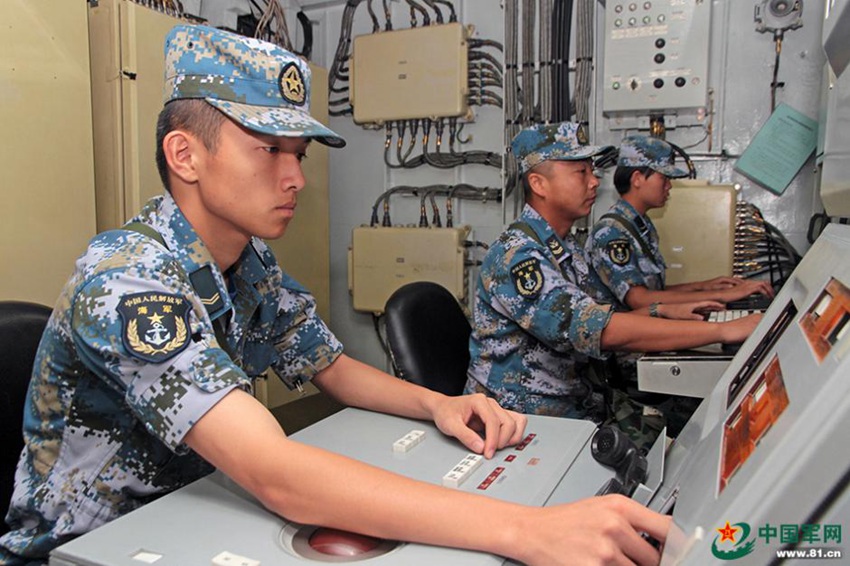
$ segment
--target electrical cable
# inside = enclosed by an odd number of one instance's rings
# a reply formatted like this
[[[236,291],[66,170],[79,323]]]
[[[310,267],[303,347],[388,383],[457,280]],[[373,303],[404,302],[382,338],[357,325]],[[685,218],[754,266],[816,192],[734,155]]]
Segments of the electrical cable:
[[[385,18],[385,31],[391,31],[393,28],[391,18],[391,11],[389,3],[389,0],[382,0],[384,10]]]
[[[372,0],[367,0],[367,10],[369,14],[372,21],[372,34],[376,33],[380,31],[380,26],[377,15],[374,11],[372,4]]]
[[[307,61],[311,59],[313,43],[313,30],[311,22],[304,11],[300,10],[296,15],[297,20],[301,27],[304,38],[303,46],[301,51],[297,52],[298,54],[303,56]]]
[[[538,46],[540,64],[538,84],[539,111],[538,116],[541,121],[548,122],[552,120],[552,99],[551,95],[553,66],[552,61],[552,18],[548,17],[553,11],[553,0],[539,0],[539,13],[547,17],[541,16]]]
[[[800,255],[776,227],[765,220],[760,210],[751,203],[739,202],[736,211],[736,224],[733,269],[735,275],[750,278],[766,275],[774,288],[779,288],[785,282],[801,259]]]
[[[435,19],[437,24],[444,24],[444,20],[443,15],[440,9],[435,4],[434,0],[421,0],[434,11],[435,15]]]
[[[594,41],[594,0],[578,0],[576,11],[577,28],[576,33],[576,61],[575,100],[576,122],[589,127],[590,107],[592,84]]]
[[[415,13],[418,12],[421,14],[423,21],[423,26],[426,26],[430,25],[430,18],[426,10],[421,6],[413,0],[405,0],[410,7],[410,20],[411,28],[417,27],[417,23]]]
[[[449,22],[452,23],[457,22],[457,15],[453,4],[446,0],[431,0],[436,3],[441,4],[448,6],[450,13]]]
[[[569,52],[571,40],[573,4],[573,0],[555,0],[553,17],[554,27],[553,31],[555,44],[553,48],[553,62],[555,69],[553,80],[554,84],[554,122],[556,123],[570,120],[572,114],[571,109],[571,98],[569,76]]]
[[[522,50],[521,86],[522,102],[521,106],[522,126],[531,125],[533,118],[534,94],[534,37],[533,33],[524,33],[522,39],[523,41]],[[536,17],[534,0],[523,0],[524,9],[523,14],[523,23],[528,28],[534,28]]]
[[[682,148],[672,142],[666,141],[671,146],[673,150],[681,156],[685,162],[686,166],[688,170],[688,177],[691,179],[696,179],[697,175],[696,169],[694,163],[690,157]]]
[[[503,140],[503,147],[507,148],[503,166],[504,189],[505,195],[513,194],[518,195],[522,191],[514,191],[518,184],[516,159],[509,150],[511,141],[519,130],[518,89],[517,73],[518,69],[518,42],[517,38],[518,6],[518,0],[504,0],[505,24],[505,45],[504,56],[505,62],[504,91],[505,99],[504,112],[505,120]]]
[[[380,315],[372,314],[374,328],[376,332],[378,339],[380,345],[385,355],[389,358],[391,358],[391,353],[385,338],[382,334],[380,330]]]
[[[783,40],[784,36],[784,31],[778,30],[774,32],[775,52],[775,58],[773,70],[773,75],[771,85],[771,112],[775,111],[776,103],[776,92],[778,88],[784,87],[785,82],[778,82],[778,73]]]
[[[255,31],[255,37],[261,39],[274,43],[281,46],[288,51],[293,51],[293,46],[289,34],[286,17],[283,9],[277,0],[268,0],[265,8],[257,24]]]

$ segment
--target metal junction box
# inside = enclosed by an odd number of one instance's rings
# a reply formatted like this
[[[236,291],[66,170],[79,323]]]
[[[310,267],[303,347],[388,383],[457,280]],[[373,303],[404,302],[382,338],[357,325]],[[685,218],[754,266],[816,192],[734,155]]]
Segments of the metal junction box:
[[[368,227],[354,228],[352,235],[352,245],[349,251],[349,288],[353,297],[353,309],[363,312],[382,313],[388,298],[395,290],[408,283],[419,281],[432,281],[440,284],[450,291],[460,300],[465,299],[466,291],[464,242],[469,232],[469,226],[454,228]]]
[[[734,259],[736,191],[733,185],[708,185],[705,180],[680,180],[674,180],[669,199],[664,207],[652,210],[648,214],[658,230],[661,252],[667,265],[666,282],[670,285],[708,279],[718,276],[732,276]],[[706,253],[707,248],[711,250],[710,254]]]
[[[354,112],[353,116],[356,123],[383,123],[389,121],[421,118],[462,117],[468,115],[468,57],[465,27],[458,22],[358,36],[354,39],[351,64],[350,99]]]

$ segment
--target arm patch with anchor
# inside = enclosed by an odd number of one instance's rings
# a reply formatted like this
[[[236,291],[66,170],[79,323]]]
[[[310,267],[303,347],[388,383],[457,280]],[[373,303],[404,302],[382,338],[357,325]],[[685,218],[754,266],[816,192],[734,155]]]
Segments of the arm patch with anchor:
[[[624,265],[628,264],[631,258],[631,247],[629,241],[625,239],[617,239],[609,242],[606,246],[609,257],[614,264],[619,265]]]
[[[122,320],[122,340],[125,347],[130,354],[145,361],[153,363],[161,363],[181,352],[188,346],[190,340],[189,325],[189,304],[183,297],[172,294],[152,292],[145,292],[126,295],[122,298],[117,308]]]
[[[515,265],[509,270],[516,289],[520,296],[531,299],[538,296],[543,287],[544,277],[538,258],[529,258]]]

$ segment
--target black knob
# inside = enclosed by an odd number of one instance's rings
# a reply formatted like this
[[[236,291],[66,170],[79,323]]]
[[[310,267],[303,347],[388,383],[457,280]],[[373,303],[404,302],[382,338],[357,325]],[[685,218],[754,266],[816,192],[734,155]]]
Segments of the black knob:
[[[655,88],[659,89],[663,87],[664,86],[664,82],[663,79],[658,78],[654,80],[653,84]]]
[[[665,55],[662,53],[657,53],[654,57],[654,59],[655,63],[660,64],[664,62],[665,60]]]
[[[659,49],[663,48],[666,44],[666,42],[663,38],[659,38],[655,40],[655,46]]]
[[[675,84],[676,86],[681,88],[681,87],[685,86],[686,82],[685,78],[681,77],[679,77],[675,79]]]

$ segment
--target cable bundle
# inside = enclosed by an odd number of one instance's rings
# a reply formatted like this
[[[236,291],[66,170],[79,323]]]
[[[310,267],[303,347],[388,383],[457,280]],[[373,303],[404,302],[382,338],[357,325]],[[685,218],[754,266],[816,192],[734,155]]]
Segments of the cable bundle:
[[[777,228],[765,220],[760,210],[752,203],[740,202],[737,205],[733,271],[734,275],[748,278],[762,276],[767,276],[774,289],[779,289],[802,258]]]
[[[453,199],[479,200],[484,201],[492,200],[499,201],[501,197],[500,188],[478,187],[463,183],[455,185],[438,184],[419,187],[402,185],[388,189],[377,198],[372,208],[370,226],[374,227],[379,224],[378,211],[383,202],[383,216],[380,222],[381,226],[388,227],[393,225],[390,216],[390,209],[389,200],[392,195],[399,194],[409,194],[420,197],[420,214],[419,227],[428,227],[426,200],[430,200],[433,212],[432,223],[434,227],[441,227],[442,223],[434,195],[441,194],[446,196],[446,227],[453,227]]]

